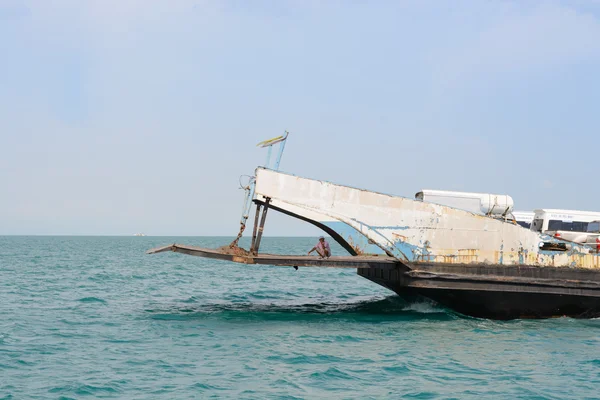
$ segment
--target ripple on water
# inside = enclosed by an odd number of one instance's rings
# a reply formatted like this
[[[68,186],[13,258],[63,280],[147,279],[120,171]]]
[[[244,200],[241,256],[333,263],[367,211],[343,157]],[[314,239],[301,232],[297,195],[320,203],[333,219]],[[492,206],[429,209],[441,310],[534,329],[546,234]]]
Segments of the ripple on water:
[[[213,248],[230,242],[233,238],[0,237],[2,300],[0,304],[0,396],[17,399],[36,398],[290,398],[595,398],[600,384],[600,320],[561,319],[542,321],[491,321],[464,317],[428,301],[407,303],[390,292],[346,270],[251,267],[168,253],[148,257],[144,250],[167,243],[181,242]],[[312,239],[263,238],[265,250],[299,255],[314,243]]]
[[[227,303],[208,303],[192,307],[186,306],[174,306],[168,310],[146,309],[153,319],[176,320],[196,319],[214,316],[224,319],[259,320],[286,320],[339,319],[364,320],[381,322],[387,319],[394,320],[421,318],[425,319],[450,320],[460,317],[450,313],[445,309],[428,303],[408,304],[394,296],[383,299],[368,300],[354,303],[350,302],[335,303],[331,302],[317,303],[272,303],[250,302],[245,298],[243,302]]]
[[[104,300],[100,298],[96,297],[86,297],[78,299],[79,302],[86,303],[98,303],[104,304],[108,303]]]
[[[54,387],[48,390],[49,393],[56,394],[67,394],[71,393],[77,395],[85,395],[98,396],[115,394],[119,394],[119,388],[111,386],[99,386],[87,384],[71,384],[67,385]]]
[[[338,379],[346,380],[350,380],[355,379],[355,377],[335,367],[330,367],[323,371],[317,371],[310,374],[310,377],[314,379],[319,380],[329,381],[333,379],[340,380]]]

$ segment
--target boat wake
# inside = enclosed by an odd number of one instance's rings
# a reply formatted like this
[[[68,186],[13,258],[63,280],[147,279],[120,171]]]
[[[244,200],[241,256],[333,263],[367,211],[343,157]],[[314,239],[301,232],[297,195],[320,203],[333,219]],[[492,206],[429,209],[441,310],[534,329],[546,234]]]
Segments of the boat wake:
[[[177,320],[211,318],[261,320],[272,320],[319,319],[324,318],[362,320],[368,321],[377,320],[428,319],[454,319],[458,317],[455,313],[431,301],[421,300],[414,302],[408,302],[397,296],[387,296],[368,299],[356,302],[340,302],[290,303],[286,302],[274,303],[254,302],[190,304],[189,301],[172,306],[167,309],[146,309],[145,311],[150,314],[152,319],[163,320]]]

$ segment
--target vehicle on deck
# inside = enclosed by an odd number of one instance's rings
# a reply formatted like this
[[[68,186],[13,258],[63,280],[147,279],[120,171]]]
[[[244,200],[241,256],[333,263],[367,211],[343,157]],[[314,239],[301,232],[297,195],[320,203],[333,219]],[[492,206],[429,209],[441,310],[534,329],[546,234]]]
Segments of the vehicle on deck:
[[[518,211],[513,211],[512,214],[514,217],[517,224],[527,229],[530,229],[532,221],[533,221],[535,213],[534,212]]]
[[[589,223],[587,228],[587,232],[588,236],[587,237],[586,244],[592,247],[595,247],[597,252],[600,252],[600,220],[596,220]]]
[[[588,231],[588,225],[592,222],[600,220],[600,212],[573,210],[549,209],[536,209],[533,221],[530,229],[535,232],[544,233],[565,240],[578,243],[588,243],[588,237],[593,237],[594,233]]]

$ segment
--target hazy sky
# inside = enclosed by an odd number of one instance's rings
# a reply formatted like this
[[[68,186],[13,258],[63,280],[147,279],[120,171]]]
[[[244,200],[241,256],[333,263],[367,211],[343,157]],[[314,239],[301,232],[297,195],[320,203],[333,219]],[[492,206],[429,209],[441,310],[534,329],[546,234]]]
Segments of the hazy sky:
[[[600,210],[599,159],[600,143],[600,1],[340,1],[88,0],[0,0],[0,234],[78,234],[233,235],[237,232],[243,194],[238,188],[238,176],[251,173],[266,155],[254,144],[288,130],[292,132],[282,162],[283,171],[410,197],[423,188],[512,194],[518,209],[553,208]],[[270,216],[265,235],[313,235],[314,229],[289,218]]]

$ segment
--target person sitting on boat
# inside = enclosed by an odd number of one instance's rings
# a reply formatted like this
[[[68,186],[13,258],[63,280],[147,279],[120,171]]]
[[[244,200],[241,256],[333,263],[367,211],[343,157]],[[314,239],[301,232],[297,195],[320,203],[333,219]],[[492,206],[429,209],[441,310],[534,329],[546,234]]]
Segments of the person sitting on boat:
[[[331,255],[331,250],[329,244],[322,235],[319,238],[319,242],[308,252],[309,256],[315,249],[321,258],[329,258]]]

